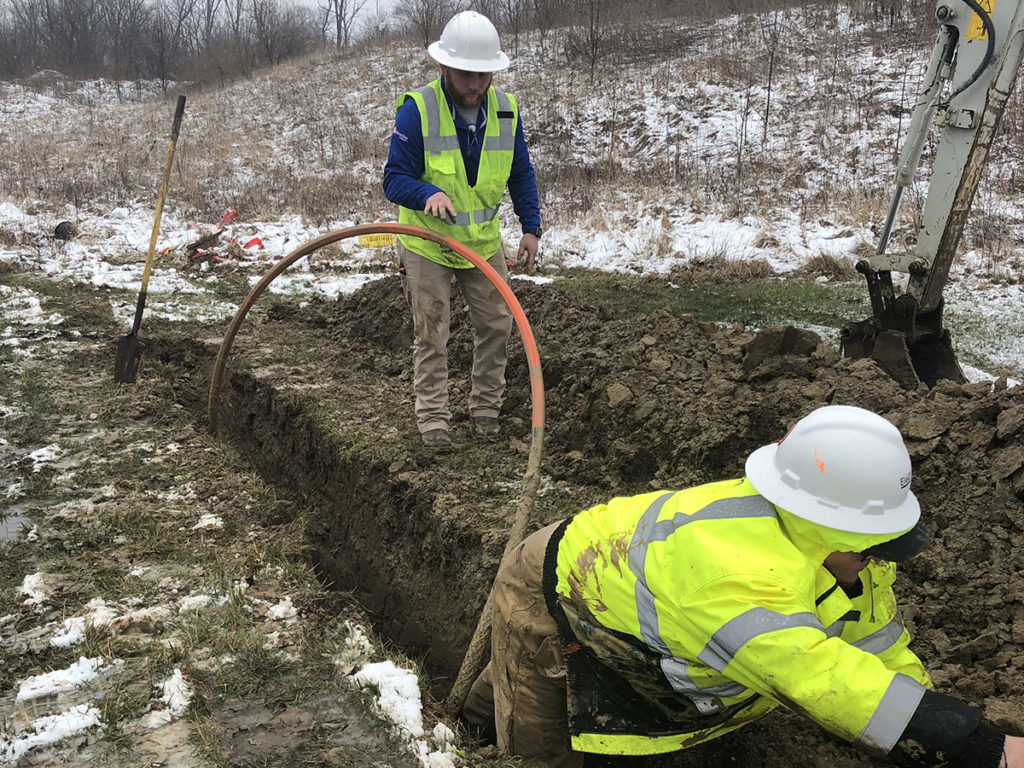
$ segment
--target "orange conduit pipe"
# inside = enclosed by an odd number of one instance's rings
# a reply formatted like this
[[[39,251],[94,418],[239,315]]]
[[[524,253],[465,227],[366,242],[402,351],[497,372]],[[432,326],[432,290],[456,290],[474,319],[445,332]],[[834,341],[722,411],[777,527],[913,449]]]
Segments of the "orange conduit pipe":
[[[219,431],[219,405],[226,362],[237,333],[248,312],[274,279],[295,262],[325,246],[344,239],[371,234],[401,234],[432,241],[449,248],[468,260],[485,275],[497,289],[509,308],[522,338],[528,363],[532,409],[531,442],[526,470],[522,483],[515,516],[504,551],[506,554],[525,538],[540,482],[540,463],[542,454],[545,422],[544,390],[539,356],[529,323],[521,306],[510,288],[487,262],[467,247],[450,238],[421,227],[392,223],[375,223],[355,226],[326,233],[298,247],[274,264],[251,289],[232,320],[221,343],[210,386],[208,404],[208,421],[210,430],[215,436]],[[491,619],[493,607],[493,587],[489,593],[454,684],[444,704],[450,716],[455,717],[461,711],[471,686],[489,659]]]

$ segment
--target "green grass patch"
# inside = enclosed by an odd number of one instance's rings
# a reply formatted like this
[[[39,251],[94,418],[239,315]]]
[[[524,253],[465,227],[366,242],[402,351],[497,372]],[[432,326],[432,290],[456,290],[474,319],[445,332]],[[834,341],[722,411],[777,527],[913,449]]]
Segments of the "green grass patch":
[[[785,324],[834,327],[838,330],[844,322],[869,316],[870,308],[866,288],[853,283],[823,284],[814,281],[760,277],[736,282],[718,283],[703,279],[688,279],[685,274],[675,275],[671,280],[659,277],[640,277],[584,271],[578,271],[557,283],[559,288],[584,303],[606,309],[615,319],[628,319],[664,309],[677,316],[690,314],[698,321],[731,324],[737,323],[757,327]]]
[[[10,432],[17,440],[18,444],[25,446],[32,446],[42,441],[52,430],[52,424],[60,414],[61,410],[49,391],[47,373],[41,366],[26,366],[15,381],[16,396],[14,400],[25,412],[14,418],[15,424],[11,425]]]
[[[819,333],[832,328],[836,334],[846,321],[867,319],[872,314],[867,288],[859,281],[815,282],[814,274],[842,276],[825,264],[816,269],[782,279],[753,270],[746,274],[737,274],[734,270],[717,273],[707,265],[700,269],[679,270],[669,278],[576,271],[556,284],[561,290],[617,319],[645,316],[656,310],[666,310],[677,316],[690,314],[698,321],[741,325],[756,328],[772,325],[792,325],[811,329]],[[991,374],[1021,379],[1024,375],[1020,360],[1024,359],[1024,318],[1011,308],[1000,314],[974,312],[959,305],[957,311],[946,310],[944,321],[951,334],[958,359]]]
[[[134,740],[134,734],[125,728],[126,723],[136,720],[144,715],[150,707],[152,692],[152,686],[140,681],[118,680],[109,685],[96,702],[104,728],[104,736],[111,749],[115,752],[122,752],[131,748]]]
[[[946,326],[950,332],[955,353],[962,364],[969,364],[993,375],[1010,377],[1019,380],[1024,379],[1024,317],[1017,308],[1009,306],[1000,314],[983,313],[966,310],[961,306],[957,313],[945,312]]]
[[[245,274],[218,274],[212,279],[203,281],[203,286],[218,298],[231,303],[240,304],[248,294],[251,288],[248,278]]]

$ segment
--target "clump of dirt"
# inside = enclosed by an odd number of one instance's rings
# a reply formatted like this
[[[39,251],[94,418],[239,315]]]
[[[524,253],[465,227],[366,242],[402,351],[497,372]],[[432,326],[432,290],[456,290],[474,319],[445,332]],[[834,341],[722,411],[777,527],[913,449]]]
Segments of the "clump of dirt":
[[[929,550],[903,568],[897,589],[915,645],[940,690],[984,708],[990,718],[1012,732],[1024,732],[1024,557],[1015,543],[1024,533],[1024,391],[998,382],[903,390],[872,362],[842,359],[813,333],[792,328],[725,328],[660,311],[641,319],[618,319],[606,308],[587,306],[551,286],[516,281],[515,289],[539,346],[547,407],[542,489],[532,529],[614,496],[741,476],[747,453],[782,436],[797,419],[823,404],[855,404],[883,414],[902,430],[915,464],[913,486],[935,539]],[[224,401],[218,406],[224,435],[242,450],[267,478],[317,515],[309,536],[324,578],[355,592],[396,642],[422,651],[442,696],[456,671],[490,585],[510,524],[530,439],[531,406],[527,363],[519,335],[512,341],[501,443],[473,443],[465,411],[473,337],[465,308],[454,300],[449,363],[457,453],[443,458],[424,453],[415,432],[411,391],[410,322],[397,277],[371,283],[350,297],[270,313],[244,330],[233,351]],[[703,748],[647,761],[650,765],[851,766],[887,764],[859,754],[791,715],[782,714]],[[199,366],[190,374],[207,383]]]

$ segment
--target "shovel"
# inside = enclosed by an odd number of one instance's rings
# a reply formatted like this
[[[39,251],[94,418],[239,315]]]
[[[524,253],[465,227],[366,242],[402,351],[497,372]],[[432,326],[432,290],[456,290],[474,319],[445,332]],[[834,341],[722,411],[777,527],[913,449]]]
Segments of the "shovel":
[[[114,378],[115,383],[134,383],[137,375],[139,358],[144,348],[137,335],[139,330],[145,304],[149,277],[154,258],[163,204],[166,193],[176,143],[184,111],[186,96],[179,95],[172,125],[169,147],[157,200],[153,226],[132,328],[129,334],[119,337],[117,342]]]

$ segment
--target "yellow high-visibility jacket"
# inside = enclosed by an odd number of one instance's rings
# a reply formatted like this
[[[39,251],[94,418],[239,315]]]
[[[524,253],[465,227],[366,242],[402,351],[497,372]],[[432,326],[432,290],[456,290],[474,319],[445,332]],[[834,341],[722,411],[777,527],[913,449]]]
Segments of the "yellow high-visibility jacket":
[[[440,82],[440,78],[421,88],[401,94],[396,104],[396,112],[410,97],[416,104],[420,113],[424,150],[424,174],[420,180],[438,187],[449,197],[457,213],[455,223],[449,223],[420,211],[399,206],[399,223],[420,226],[453,238],[486,260],[498,253],[501,244],[500,221],[497,214],[512,168],[518,112],[515,98],[491,86],[486,94],[487,112],[476,184],[470,187],[453,118]],[[438,263],[455,268],[473,268],[473,263],[449,249],[434,242],[399,234],[399,239],[405,248]]]
[[[896,536],[843,533],[804,521],[769,503],[745,480],[731,480],[679,491],[618,498],[575,515],[553,539],[544,568],[548,605],[562,630],[568,672],[569,726],[574,750],[612,754],[652,754],[680,749],[726,733],[782,705],[809,718],[831,732],[875,754],[887,753],[900,737],[931,681],[919,660],[908,648],[909,636],[900,619],[892,589],[895,565],[872,563],[861,574],[861,587],[841,587],[822,563],[832,551],[858,552]]]

